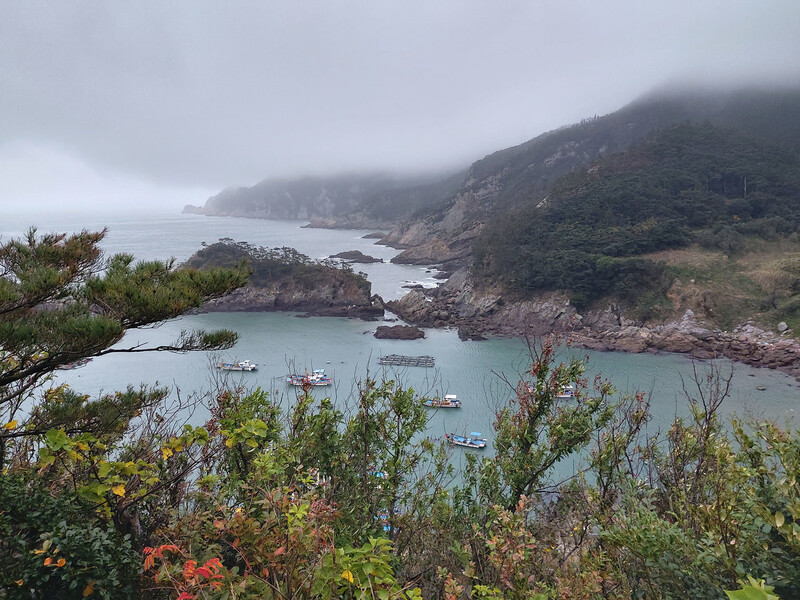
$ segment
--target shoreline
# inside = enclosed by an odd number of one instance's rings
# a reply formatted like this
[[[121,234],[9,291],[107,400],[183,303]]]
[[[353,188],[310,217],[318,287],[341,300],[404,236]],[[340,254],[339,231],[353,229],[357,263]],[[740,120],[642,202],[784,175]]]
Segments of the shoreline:
[[[800,342],[786,332],[782,335],[763,329],[748,321],[729,331],[708,328],[691,310],[686,310],[679,320],[650,325],[638,323],[624,317],[619,307],[611,306],[604,310],[579,314],[565,298],[552,294],[533,300],[514,302],[507,301],[499,294],[473,291],[464,274],[456,274],[442,286],[434,290],[413,290],[399,300],[386,302],[386,308],[408,323],[422,327],[456,327],[462,339],[481,340],[486,336],[509,337],[517,336],[538,337],[551,334],[561,335],[570,345],[592,350],[636,353],[664,351],[702,359],[725,358],[755,367],[778,370],[800,381]]]
[[[294,298],[287,302],[252,294],[223,308],[225,302],[217,301],[216,306],[204,306],[199,312],[265,311],[298,311],[310,316],[341,316],[371,321],[382,320],[378,312],[384,307],[410,325],[432,328],[456,328],[463,340],[480,340],[486,337],[539,337],[550,334],[560,335],[572,346],[591,350],[628,353],[663,352],[682,354],[700,359],[725,358],[755,367],[778,370],[800,381],[800,340],[762,329],[751,322],[746,322],[729,331],[709,328],[688,309],[679,320],[659,324],[645,325],[625,318],[617,306],[580,315],[567,299],[556,294],[545,295],[536,300],[508,301],[498,292],[475,292],[464,270],[457,270],[440,287],[429,289],[413,289],[400,299],[385,302],[373,295],[368,305],[364,301],[334,302]],[[307,228],[348,229],[352,227],[317,220],[302,226]],[[242,218],[265,219],[259,216],[226,215]],[[381,239],[379,243],[402,249]],[[426,261],[409,261],[415,264],[430,264]],[[362,222],[358,228],[366,228]]]

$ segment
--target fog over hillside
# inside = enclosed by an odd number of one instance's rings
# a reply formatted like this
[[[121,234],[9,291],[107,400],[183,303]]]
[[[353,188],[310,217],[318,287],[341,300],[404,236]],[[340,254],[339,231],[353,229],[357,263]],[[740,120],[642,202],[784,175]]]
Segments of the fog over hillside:
[[[0,5],[0,205],[6,212],[33,205],[59,209],[172,207],[201,203],[224,188],[252,185],[265,179],[369,171],[404,175],[457,170],[496,150],[521,143],[547,130],[613,111],[654,88],[689,83],[711,86],[784,85],[800,82],[800,4],[792,0],[735,4],[723,0],[640,3],[628,1],[552,3],[521,1],[464,5],[456,0],[370,4],[315,0],[304,2],[200,3],[189,12],[179,6],[149,1],[135,3],[74,1],[55,4],[41,0]]]

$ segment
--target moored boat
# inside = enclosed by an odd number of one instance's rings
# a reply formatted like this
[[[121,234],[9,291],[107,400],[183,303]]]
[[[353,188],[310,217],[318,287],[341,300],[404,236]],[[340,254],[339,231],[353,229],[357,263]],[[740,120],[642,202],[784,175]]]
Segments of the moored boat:
[[[471,432],[469,437],[450,433],[445,433],[445,439],[452,445],[476,449],[482,449],[486,447],[488,439],[481,437],[482,434],[478,432]]]
[[[573,386],[568,384],[568,385],[558,390],[556,394],[556,398],[563,399],[570,399],[575,398],[575,390]]]
[[[258,364],[253,363],[249,360],[242,360],[244,361],[230,362],[222,362],[217,365],[220,370],[233,371],[251,371],[256,370]]]
[[[455,394],[448,394],[441,398],[431,398],[427,399],[422,402],[424,406],[436,408],[461,408],[461,402]]]
[[[333,383],[332,377],[326,375],[324,369],[314,369],[311,374],[307,373],[301,375],[299,374],[288,374],[286,380],[288,384],[298,387],[308,384],[314,386],[326,386]]]

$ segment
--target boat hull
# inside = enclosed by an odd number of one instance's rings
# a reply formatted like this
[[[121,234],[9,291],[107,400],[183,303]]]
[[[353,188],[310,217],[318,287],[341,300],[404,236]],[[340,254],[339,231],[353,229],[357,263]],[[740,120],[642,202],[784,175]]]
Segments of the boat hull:
[[[485,449],[487,442],[487,440],[483,438],[472,438],[449,433],[445,434],[445,438],[451,445],[474,449]]]
[[[257,366],[255,363],[251,363],[249,360],[232,363],[219,363],[218,369],[226,371],[252,371],[256,370]]]

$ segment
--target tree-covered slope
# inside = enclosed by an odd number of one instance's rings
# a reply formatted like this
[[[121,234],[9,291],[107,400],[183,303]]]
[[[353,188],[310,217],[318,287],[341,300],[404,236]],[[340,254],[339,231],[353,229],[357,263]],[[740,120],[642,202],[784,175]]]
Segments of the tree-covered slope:
[[[741,248],[746,235],[769,239],[794,235],[800,226],[800,160],[796,151],[762,142],[754,137],[708,124],[684,124],[653,134],[630,150],[602,158],[590,168],[563,177],[552,187],[546,200],[527,205],[489,223],[475,245],[473,273],[480,282],[499,282],[522,295],[548,290],[569,290],[574,302],[581,306],[609,294],[625,298],[667,283],[663,264],[641,256],[664,249],[684,247],[694,243],[732,253]]]
[[[800,91],[753,90],[725,92],[674,90],[662,91],[642,98],[611,114],[587,119],[579,123],[543,134],[520,145],[496,152],[474,163],[468,170],[463,186],[447,200],[395,228],[386,239],[389,244],[408,249],[398,258],[399,262],[467,264],[471,257],[472,243],[485,225],[494,219],[525,206],[537,204],[547,197],[552,187],[560,178],[584,167],[599,159],[625,150],[651,133],[684,122],[707,122],[723,128],[734,128],[756,140],[796,149],[800,143]]]

